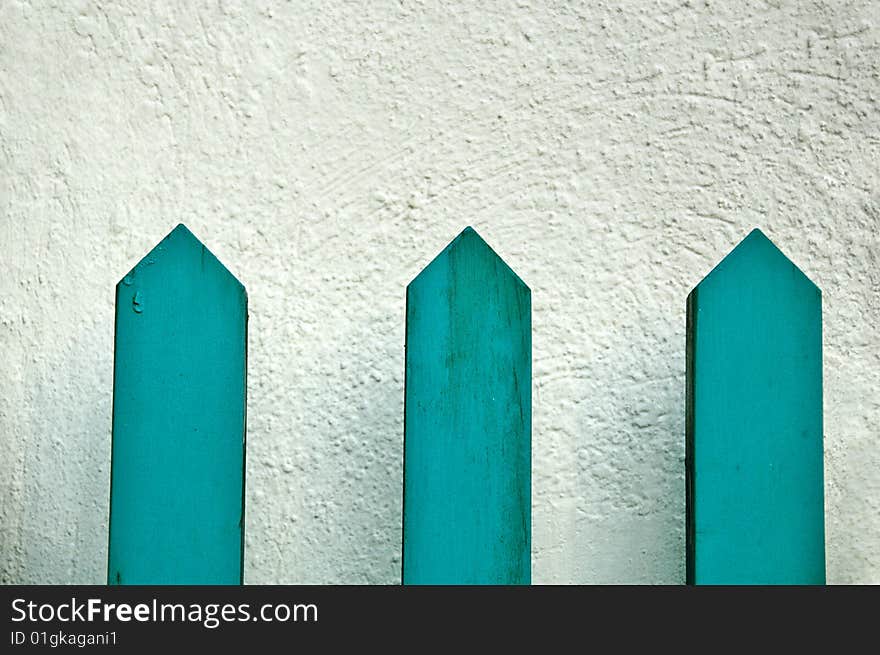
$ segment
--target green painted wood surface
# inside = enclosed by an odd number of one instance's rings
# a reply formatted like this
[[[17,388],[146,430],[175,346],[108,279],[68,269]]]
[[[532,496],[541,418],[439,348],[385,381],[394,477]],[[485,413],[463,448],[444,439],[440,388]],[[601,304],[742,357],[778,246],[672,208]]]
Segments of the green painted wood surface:
[[[531,313],[530,290],[471,227],[466,229],[411,282],[407,289],[404,471],[403,584],[530,584],[531,505]]]
[[[756,228],[692,292],[688,298],[686,462],[687,492],[687,581],[693,584],[825,584],[824,548],[821,291]]]
[[[245,401],[247,298],[244,288],[185,226],[179,225],[117,284],[108,584],[241,584],[242,575],[244,499]]]

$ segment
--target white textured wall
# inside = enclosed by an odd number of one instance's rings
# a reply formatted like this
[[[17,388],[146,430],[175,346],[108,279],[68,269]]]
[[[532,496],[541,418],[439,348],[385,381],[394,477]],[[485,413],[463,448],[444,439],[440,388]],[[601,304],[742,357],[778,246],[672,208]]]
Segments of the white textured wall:
[[[116,281],[178,222],[185,222],[244,283],[250,296],[246,582],[395,582],[399,580],[405,284],[466,225],[471,223],[532,287],[534,316],[533,581],[682,583],[684,576],[684,388],[685,298],[691,287],[754,226],[761,226],[824,292],[827,563],[829,582],[880,582],[880,55],[880,3],[835,1],[437,2],[61,2],[0,1],[0,447],[2,582],[104,582],[105,576],[113,346],[113,292]]]

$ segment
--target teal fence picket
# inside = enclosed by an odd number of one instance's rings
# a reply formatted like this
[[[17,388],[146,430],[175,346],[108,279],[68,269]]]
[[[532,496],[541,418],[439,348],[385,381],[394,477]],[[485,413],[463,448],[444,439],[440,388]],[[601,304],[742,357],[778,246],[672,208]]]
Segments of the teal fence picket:
[[[687,305],[687,406],[686,410],[687,582],[693,584],[823,584],[825,580],[824,542],[821,291],[759,231],[755,229],[690,293]]]
[[[109,584],[241,584],[243,556],[247,296],[244,288],[186,227],[180,224],[117,284],[108,580]]]
[[[404,584],[530,584],[531,501],[531,291],[471,227],[466,229],[413,280],[407,289],[406,332],[403,547],[402,579]]]

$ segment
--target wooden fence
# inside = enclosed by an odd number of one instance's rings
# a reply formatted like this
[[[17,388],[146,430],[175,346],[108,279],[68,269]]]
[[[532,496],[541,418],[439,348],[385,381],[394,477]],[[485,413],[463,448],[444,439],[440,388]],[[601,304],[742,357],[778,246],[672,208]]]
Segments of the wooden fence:
[[[754,230],[693,290],[687,300],[686,506],[688,583],[824,584],[821,316],[821,292],[758,230]],[[108,584],[240,584],[242,580],[245,493],[247,297],[244,286],[181,224],[117,284]],[[465,229],[407,286],[402,580],[404,584],[530,584],[531,535],[531,291],[472,228]]]

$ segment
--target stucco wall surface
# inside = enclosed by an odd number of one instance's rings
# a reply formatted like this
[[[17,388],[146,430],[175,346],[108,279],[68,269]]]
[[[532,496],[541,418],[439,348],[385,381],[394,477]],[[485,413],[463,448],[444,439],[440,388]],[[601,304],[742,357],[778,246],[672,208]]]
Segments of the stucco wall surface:
[[[473,225],[531,287],[533,308],[533,581],[540,583],[636,582],[679,583],[684,581],[684,392],[685,298],[692,287],[753,227],[759,227],[823,289],[827,572],[829,582],[880,582],[880,2],[763,1],[503,2],[30,2],[0,1],[0,564],[0,582],[101,583],[105,581],[115,283],[178,222],[184,222],[249,289],[249,340],[246,583],[393,583],[399,581],[405,285],[466,225]]]

